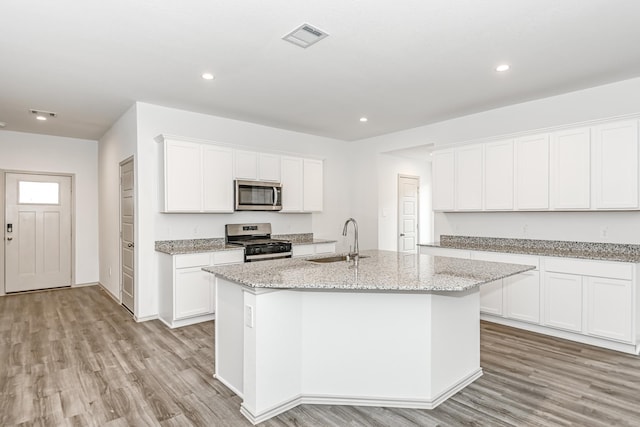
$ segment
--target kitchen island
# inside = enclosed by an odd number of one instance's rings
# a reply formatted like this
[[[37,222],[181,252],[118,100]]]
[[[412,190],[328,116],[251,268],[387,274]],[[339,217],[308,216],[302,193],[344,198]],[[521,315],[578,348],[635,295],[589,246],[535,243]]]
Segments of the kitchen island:
[[[319,263],[304,259],[291,259],[204,268],[216,277],[215,376],[243,399],[240,411],[255,425],[300,404],[359,405],[432,409],[481,376],[479,332],[479,285],[535,268],[528,266],[381,251],[363,251],[358,267],[346,262]]]

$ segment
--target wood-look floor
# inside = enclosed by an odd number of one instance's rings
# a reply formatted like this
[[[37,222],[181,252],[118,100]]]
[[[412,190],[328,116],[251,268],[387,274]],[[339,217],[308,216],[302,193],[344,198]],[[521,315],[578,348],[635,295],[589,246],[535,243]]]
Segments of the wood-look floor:
[[[251,426],[239,412],[240,399],[213,378],[213,322],[170,330],[158,321],[137,323],[100,288],[94,286],[0,297],[0,426]],[[640,358],[483,322],[481,326],[483,376],[434,410],[418,410],[360,407],[303,405],[261,424],[266,427],[301,426],[630,426],[640,426]]]

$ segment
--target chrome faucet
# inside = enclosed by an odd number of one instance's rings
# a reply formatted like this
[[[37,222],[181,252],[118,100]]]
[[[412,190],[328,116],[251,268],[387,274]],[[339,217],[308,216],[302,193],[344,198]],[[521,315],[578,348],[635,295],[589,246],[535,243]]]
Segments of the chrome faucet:
[[[347,256],[347,260],[353,259],[356,266],[358,265],[359,257],[358,234],[358,228],[356,220],[353,218],[349,218],[345,223],[343,229],[343,236],[347,236],[348,228],[348,223],[353,223],[354,229],[354,239],[353,252],[351,252],[351,245],[350,250]]]

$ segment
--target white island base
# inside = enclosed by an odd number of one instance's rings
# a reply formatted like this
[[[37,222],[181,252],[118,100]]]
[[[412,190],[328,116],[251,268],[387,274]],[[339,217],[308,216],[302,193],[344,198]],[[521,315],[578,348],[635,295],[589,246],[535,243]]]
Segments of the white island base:
[[[406,292],[359,290],[263,289],[244,286],[218,277],[216,288],[215,355],[215,376],[243,399],[240,411],[253,423],[257,424],[301,404],[325,404],[432,409],[482,375],[480,364],[479,297],[478,286],[463,292]]]

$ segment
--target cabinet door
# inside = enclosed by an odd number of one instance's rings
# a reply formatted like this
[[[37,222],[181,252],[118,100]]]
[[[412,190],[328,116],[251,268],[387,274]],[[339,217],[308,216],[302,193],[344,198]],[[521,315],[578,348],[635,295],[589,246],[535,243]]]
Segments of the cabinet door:
[[[258,158],[258,180],[280,182],[281,180],[281,161],[280,156],[272,154],[263,153],[259,153]]]
[[[211,145],[203,145],[203,210],[207,212],[233,212],[234,207],[233,170],[232,164],[233,156],[232,150],[224,147],[219,147]]]
[[[165,212],[199,212],[202,208],[202,168],[201,145],[196,143],[168,140],[164,141],[164,170]]]
[[[627,342],[632,342],[633,303],[632,281],[626,280],[591,277],[586,277],[587,305],[587,334]]]
[[[509,140],[486,144],[484,150],[484,206],[485,210],[509,210],[513,209],[514,176],[513,141]]]
[[[502,316],[503,314],[503,280],[501,279],[480,286],[480,309],[481,313]]]
[[[545,273],[544,278],[545,301],[544,312],[544,325],[576,332],[582,332],[582,319],[583,293],[582,276],[559,273]]]
[[[515,143],[515,155],[516,193],[516,209],[521,210],[535,210],[548,209],[549,205],[549,146],[547,134],[518,138]]]
[[[281,157],[281,174],[282,196],[282,208],[281,212],[301,212],[303,209],[303,159],[291,157]]]
[[[475,145],[458,149],[455,154],[455,174],[456,178],[455,195],[456,195],[455,206],[455,210],[482,210],[483,168],[483,145]]]
[[[591,147],[590,128],[575,129],[552,133],[550,143],[551,180],[550,190],[551,209],[586,209],[590,208],[591,176]]]
[[[638,122],[634,120],[603,124],[594,128],[594,161],[593,165],[594,171],[595,207],[599,209],[632,209],[638,207],[638,161],[639,157],[638,142]]]
[[[455,171],[454,150],[435,151],[432,156],[432,206],[435,211],[453,211],[455,207]]]
[[[235,168],[234,175],[236,179],[257,180],[258,178],[258,152],[235,150],[234,154]]]
[[[538,271],[528,271],[514,276],[503,279],[504,290],[506,298],[505,316],[510,318],[523,321],[535,323],[539,323],[540,319],[540,280]]]
[[[181,319],[189,317],[214,313],[214,288],[211,279],[212,275],[202,270],[201,267],[175,269],[175,319]]]
[[[307,159],[303,159],[303,210],[306,212],[319,212],[323,210],[323,160]]]

